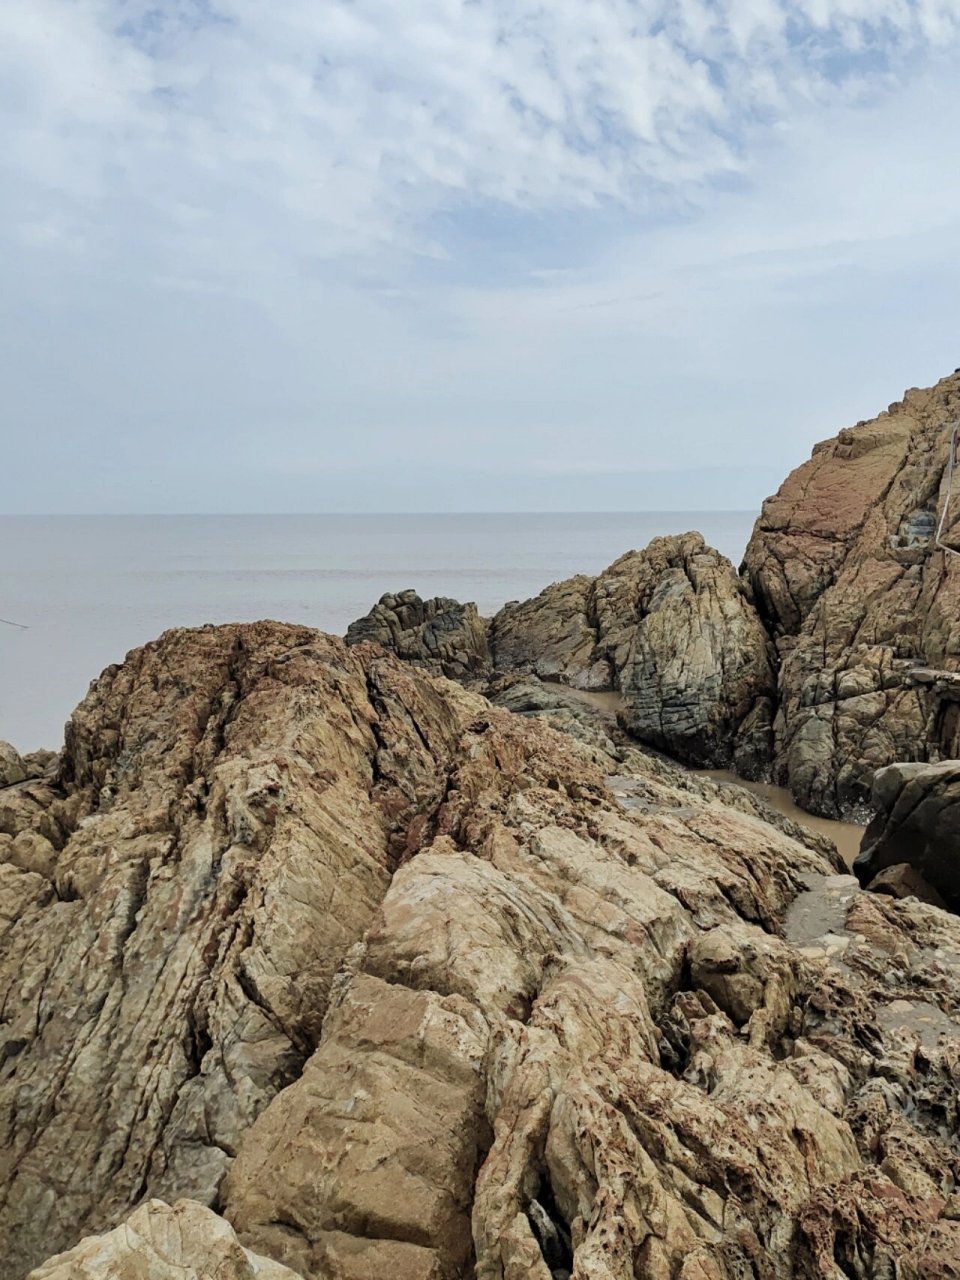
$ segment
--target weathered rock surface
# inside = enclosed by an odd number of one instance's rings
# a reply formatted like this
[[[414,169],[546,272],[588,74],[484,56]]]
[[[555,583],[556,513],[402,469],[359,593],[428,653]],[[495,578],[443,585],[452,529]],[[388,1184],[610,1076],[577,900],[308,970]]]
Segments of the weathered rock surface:
[[[960,761],[955,760],[933,765],[911,763],[891,765],[875,774],[872,797],[876,814],[866,831],[854,869],[862,884],[868,885],[887,868],[906,864],[942,897],[953,910],[960,910]]]
[[[742,591],[733,565],[705,544],[699,533],[654,540],[644,551],[627,553],[595,579],[579,577],[551,586],[535,599],[507,607],[494,618],[489,632],[497,671],[525,671],[587,690],[616,689],[622,697],[621,723],[635,739],[662,750],[684,762],[712,768],[734,763],[744,776],[756,776],[768,764],[775,681],[772,650],[755,610]]]
[[[242,1249],[227,1221],[195,1202],[180,1201],[172,1207],[159,1200],[150,1200],[135,1211],[125,1223],[104,1236],[88,1237],[71,1250],[54,1258],[31,1273],[30,1280],[301,1280],[287,1267]]]
[[[30,782],[0,791],[0,991],[2,995],[0,1034],[0,1228],[11,1278],[86,1232],[110,1226],[144,1195],[213,1201],[245,1129],[277,1091],[296,1077],[318,1041],[330,983],[343,955],[367,930],[397,862],[417,843],[444,790],[464,714],[457,685],[439,691],[409,668],[302,628],[259,624],[169,634],[104,674],[70,721],[59,783]]]
[[[960,557],[948,555],[934,545],[934,530],[946,504],[945,482],[951,430],[960,413],[960,375],[954,374],[928,390],[913,390],[887,411],[823,443],[765,504],[746,554],[744,568],[763,620],[779,639],[782,658],[775,749],[775,774],[807,809],[833,817],[868,801],[873,771],[898,760],[933,760],[960,755]],[[960,549],[960,474],[944,527],[947,542]]]
[[[7,787],[26,780],[29,775],[28,769],[23,759],[11,744],[0,740],[0,787]]]
[[[745,792],[702,783],[619,743],[616,755],[410,668],[370,645],[347,646],[301,628],[261,624],[171,633],[105,674],[72,720],[59,779],[7,788],[0,816],[11,845],[25,832],[44,835],[56,854],[46,872],[22,869],[0,849],[4,1058],[0,1071],[2,1248],[11,1280],[48,1252],[117,1223],[145,1196],[198,1199],[219,1209],[244,1249],[310,1280],[743,1280],[825,1280],[955,1276],[959,1252],[960,920],[921,902],[863,893],[823,843],[806,844],[764,821]],[[116,1274],[140,1276],[138,1244]]]
[[[460,680],[487,669],[489,662],[486,626],[472,603],[464,604],[448,598],[421,599],[415,591],[408,590],[395,594],[385,594],[368,614],[352,623],[345,636],[348,646],[368,641],[379,644],[404,659],[434,673]]]

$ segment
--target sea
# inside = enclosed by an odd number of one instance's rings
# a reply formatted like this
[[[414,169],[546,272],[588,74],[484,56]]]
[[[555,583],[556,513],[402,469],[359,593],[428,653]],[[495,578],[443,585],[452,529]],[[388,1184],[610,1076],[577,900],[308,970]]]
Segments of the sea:
[[[740,511],[648,512],[635,513],[106,516],[0,516],[0,714],[0,736],[22,751],[61,746],[64,723],[100,671],[170,627],[268,618],[306,624],[339,635],[385,593],[412,587],[425,597],[444,595],[475,602],[483,615],[491,615],[507,601],[533,596],[552,582],[580,573],[595,574],[627,550],[642,548],[655,536],[696,530],[737,565],[742,556],[757,513]]]

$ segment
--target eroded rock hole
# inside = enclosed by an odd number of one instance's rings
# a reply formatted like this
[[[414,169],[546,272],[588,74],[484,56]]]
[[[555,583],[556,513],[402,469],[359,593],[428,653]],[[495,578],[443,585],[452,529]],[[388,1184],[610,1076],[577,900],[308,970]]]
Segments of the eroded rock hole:
[[[549,1180],[545,1176],[541,1181],[536,1197],[531,1199],[527,1208],[527,1216],[553,1280],[570,1280],[573,1267],[573,1258],[570,1234],[557,1205]]]

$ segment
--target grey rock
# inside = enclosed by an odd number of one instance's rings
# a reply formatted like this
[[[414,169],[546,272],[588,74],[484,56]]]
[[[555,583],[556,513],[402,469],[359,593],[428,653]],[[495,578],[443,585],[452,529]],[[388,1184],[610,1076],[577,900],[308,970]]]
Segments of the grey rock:
[[[953,910],[960,908],[960,759],[932,765],[914,763],[896,764],[878,771],[874,781],[873,798],[877,813],[865,832],[860,854],[853,865],[861,884],[870,886],[885,869],[906,864],[936,891]]]
[[[453,599],[440,597],[424,600],[412,589],[395,594],[385,594],[368,614],[350,624],[345,637],[348,645],[370,642],[377,643],[400,657],[434,673],[461,680],[484,671],[490,665],[485,626],[473,603],[463,604]]]

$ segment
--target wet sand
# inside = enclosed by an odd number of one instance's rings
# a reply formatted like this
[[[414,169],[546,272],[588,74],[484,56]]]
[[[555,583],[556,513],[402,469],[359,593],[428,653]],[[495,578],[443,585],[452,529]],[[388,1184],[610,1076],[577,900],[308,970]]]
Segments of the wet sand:
[[[850,867],[858,854],[865,826],[823,818],[809,813],[796,804],[789,790],[767,783],[748,781],[727,770],[696,770],[697,775],[717,781],[732,783],[750,791],[764,799],[776,810],[792,820],[826,836],[833,841],[846,864]]]

